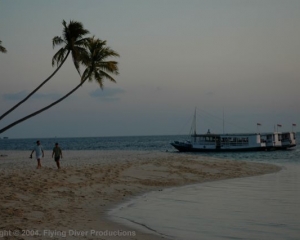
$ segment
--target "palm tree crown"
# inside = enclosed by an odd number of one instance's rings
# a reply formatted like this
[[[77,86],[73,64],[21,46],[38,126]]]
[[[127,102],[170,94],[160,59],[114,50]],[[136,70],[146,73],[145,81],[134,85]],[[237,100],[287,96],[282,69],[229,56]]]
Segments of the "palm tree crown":
[[[0,52],[5,53],[7,52],[6,48],[2,46],[2,42],[0,39]]]
[[[119,74],[118,70],[117,61],[105,61],[110,57],[119,57],[119,54],[106,45],[106,41],[103,41],[99,39],[95,39],[95,37],[93,37],[88,40],[87,46],[86,44],[87,50],[81,56],[81,62],[86,68],[82,76],[82,81],[89,79],[91,82],[94,78],[102,89],[103,87],[103,79],[106,78],[112,82],[116,82],[114,78],[108,74],[111,73],[117,75]]]
[[[84,47],[88,40],[88,38],[83,38],[84,36],[90,32],[86,29],[84,29],[83,24],[79,22],[75,21],[70,21],[68,25],[67,24],[64,19],[62,23],[64,27],[62,37],[58,36],[54,37],[52,41],[53,45],[53,49],[56,45],[60,45],[64,44],[64,46],[60,48],[60,50],[53,56],[52,63],[53,67],[55,63],[58,65],[62,62],[66,55],[71,52],[73,60],[75,67],[79,74],[80,74],[79,67],[80,57],[85,50],[85,48]]]

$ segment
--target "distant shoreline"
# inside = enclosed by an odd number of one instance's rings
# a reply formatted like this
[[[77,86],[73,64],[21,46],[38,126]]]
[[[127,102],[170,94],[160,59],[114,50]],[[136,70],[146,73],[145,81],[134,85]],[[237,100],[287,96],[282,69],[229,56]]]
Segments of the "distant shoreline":
[[[154,135],[129,135],[111,136],[84,136],[66,137],[62,136],[56,137],[58,136],[46,137],[8,137],[5,139],[4,139],[3,135],[1,138],[0,136],[0,140],[24,140],[28,139],[29,140],[34,140],[34,141],[38,139],[40,140],[45,139],[63,139],[78,138],[82,139],[83,138],[121,138],[144,137],[160,137],[164,136],[169,137],[175,136],[173,137],[180,136],[189,136],[188,132],[187,134],[172,134]]]
[[[90,230],[105,231],[120,235],[116,230],[121,230],[125,233],[135,233],[135,236],[122,236],[122,239],[142,239],[149,240],[159,239],[163,237],[138,231],[112,221],[107,214],[108,210],[133,197],[150,191],[161,190],[165,188],[225,179],[251,176],[275,172],[281,170],[279,166],[269,164],[215,159],[204,157],[200,155],[187,155],[175,153],[165,153],[156,151],[93,151],[66,151],[62,160],[62,170],[56,170],[54,161],[50,157],[51,151],[44,152],[46,157],[42,161],[43,167],[40,171],[35,169],[35,159],[28,159],[28,151],[0,151],[8,157],[1,158],[0,166],[1,170],[0,185],[3,193],[0,197],[1,203],[0,217],[3,221],[0,226],[0,230],[31,229],[41,231],[45,229],[56,230],[67,234],[66,239],[74,239],[74,236],[69,236],[74,233],[67,231],[71,229],[80,231],[88,237],[93,237]],[[98,239],[121,239],[117,236],[111,237],[103,236]],[[52,239],[47,232],[43,233],[43,239]],[[25,236],[24,239],[32,239]]]

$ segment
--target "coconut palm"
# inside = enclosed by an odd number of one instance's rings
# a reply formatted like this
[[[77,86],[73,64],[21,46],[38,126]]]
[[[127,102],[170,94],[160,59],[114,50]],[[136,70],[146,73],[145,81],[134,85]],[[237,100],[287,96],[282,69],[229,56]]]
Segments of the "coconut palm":
[[[6,48],[2,46],[2,42],[0,39],[0,52],[5,53],[7,52]]]
[[[89,39],[87,46],[87,50],[81,57],[81,62],[86,68],[82,76],[82,84],[87,80],[91,81],[94,79],[99,85],[103,90],[103,81],[105,77],[112,82],[116,82],[114,78],[108,74],[111,73],[118,75],[118,66],[116,61],[104,61],[110,57],[119,57],[119,54],[110,48],[106,46],[106,42],[99,39],[95,39],[95,37]]]
[[[64,27],[63,31],[63,35],[62,37],[58,36],[54,37],[52,41],[53,43],[53,48],[59,45],[63,45],[59,51],[53,56],[52,62],[52,66],[56,65],[55,64],[59,65],[63,64],[70,52],[72,54],[73,62],[77,71],[80,74],[79,68],[80,56],[85,50],[84,46],[85,46],[89,38],[84,38],[82,37],[90,32],[84,28],[82,24],[82,23],[74,21],[69,21],[71,22],[67,25],[64,19],[62,23]]]
[[[86,52],[81,52],[81,59],[80,63],[87,67],[86,68],[81,78],[81,82],[72,90],[67,94],[61,98],[49,105],[23,118],[16,121],[0,130],[0,134],[14,126],[52,107],[62,101],[73,93],[84,84],[87,80],[91,81],[94,79],[99,85],[103,90],[103,81],[105,78],[113,82],[116,82],[114,78],[108,74],[110,73],[118,75],[118,69],[117,62],[113,61],[105,61],[110,57],[119,57],[119,54],[110,48],[106,46],[106,41],[99,40],[93,37],[89,39],[88,43],[86,44],[87,50]]]
[[[45,80],[36,88],[22,100],[10,109],[0,116],[0,120],[2,119],[11,112],[27,100],[47,82],[54,76],[64,63],[68,57],[70,53],[72,54],[73,62],[77,71],[80,75],[79,69],[79,65],[80,59],[79,57],[82,51],[84,51],[84,46],[89,38],[84,38],[82,37],[90,32],[84,28],[82,23],[74,21],[70,21],[68,25],[63,19],[62,23],[64,27],[62,37],[57,36],[52,39],[53,49],[56,45],[60,45],[64,44],[59,50],[53,57],[52,62],[52,66],[54,66],[56,62],[57,66],[55,71]]]

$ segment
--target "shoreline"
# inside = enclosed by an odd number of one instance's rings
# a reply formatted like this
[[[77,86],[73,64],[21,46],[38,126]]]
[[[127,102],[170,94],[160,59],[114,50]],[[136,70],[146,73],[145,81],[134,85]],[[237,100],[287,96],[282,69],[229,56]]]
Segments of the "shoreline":
[[[151,191],[157,191],[167,188],[226,179],[252,176],[276,172],[282,169],[278,166],[270,164],[228,160],[204,157],[200,155],[186,155],[178,153],[174,153],[135,151],[64,151],[64,157],[61,162],[62,170],[55,169],[55,162],[50,158],[51,152],[45,150],[45,157],[42,161],[43,169],[35,170],[36,161],[30,160],[28,151],[2,151],[7,157],[0,157],[0,186],[3,193],[0,197],[0,217],[3,221],[0,225],[0,232],[17,230],[21,231],[26,230],[32,231],[19,236],[23,239],[31,239],[35,237],[39,239],[54,239],[52,237],[68,239],[143,239],[147,240],[166,239],[166,237],[134,229],[111,220],[107,213],[111,209],[135,197]],[[104,231],[114,234],[131,234],[131,236],[104,236]],[[9,235],[7,239],[20,239]]]

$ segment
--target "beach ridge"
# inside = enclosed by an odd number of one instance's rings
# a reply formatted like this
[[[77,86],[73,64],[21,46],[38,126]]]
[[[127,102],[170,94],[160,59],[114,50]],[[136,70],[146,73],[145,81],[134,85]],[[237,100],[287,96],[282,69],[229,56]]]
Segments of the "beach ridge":
[[[165,188],[218,180],[252,176],[280,171],[279,166],[269,164],[240,161],[223,160],[205,157],[199,155],[157,152],[127,151],[100,151],[64,151],[66,157],[62,162],[62,169],[57,170],[53,161],[43,160],[44,165],[42,169],[34,169],[35,163],[31,160],[27,167],[19,168],[18,161],[30,161],[25,159],[29,153],[22,151],[4,151],[5,156],[0,161],[13,161],[14,168],[6,169],[1,168],[0,182],[1,192],[0,219],[1,217],[0,233],[6,231],[28,230],[27,235],[15,236],[5,236],[9,239],[51,239],[55,238],[75,239],[161,239],[166,237],[138,231],[111,221],[106,214],[108,210],[124,201],[141,194],[155,190],[161,190]],[[27,236],[38,232],[38,236]],[[46,151],[45,156],[50,155],[50,151]],[[124,235],[120,237],[121,233],[129,233]],[[66,236],[62,236],[65,232]]]

